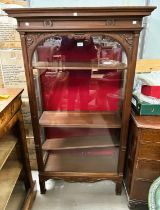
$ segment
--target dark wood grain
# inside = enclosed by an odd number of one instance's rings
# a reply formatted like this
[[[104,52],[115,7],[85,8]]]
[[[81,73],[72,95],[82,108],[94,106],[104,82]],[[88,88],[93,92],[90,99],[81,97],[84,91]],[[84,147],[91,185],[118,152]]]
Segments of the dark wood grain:
[[[143,116],[138,116],[132,115],[130,123],[128,141],[128,148],[126,162],[125,183],[129,200],[129,204],[134,205],[147,203],[148,197],[149,188],[151,184],[160,174],[160,150],[159,137],[160,131],[157,126],[154,126],[154,120],[155,118],[157,123],[159,118],[160,121],[160,117],[156,116],[155,117]],[[153,126],[149,126],[152,122]]]
[[[159,161],[151,160],[137,160],[136,169],[135,176],[136,178],[140,178],[146,180],[154,181],[160,174],[160,163]]]
[[[148,143],[144,144],[140,143],[139,146],[139,153],[138,155],[140,159],[144,159],[155,160],[159,160],[160,158],[160,145],[159,143],[151,144]]]
[[[107,15],[107,17],[116,17],[114,16],[121,17],[119,16],[126,17],[130,16],[137,17],[142,17],[150,14],[156,7],[154,6],[148,6],[150,7],[142,6],[114,6],[116,7],[110,6],[112,7],[77,7],[71,8],[67,7],[63,8],[64,7],[44,8],[28,8],[8,9],[3,10],[10,15],[8,16],[16,17],[14,18],[22,17],[26,18],[27,17],[42,17],[42,13],[43,13],[43,17],[54,17],[60,16],[62,17],[73,16],[73,12],[77,12],[81,18],[82,17],[84,16],[86,17],[90,16],[95,17],[102,17]]]
[[[78,175],[78,172],[91,173],[89,172],[103,173],[107,172],[108,173],[116,173],[117,171],[118,151],[119,150],[115,148],[111,148],[106,151],[101,150],[91,154],[89,150],[89,154],[84,152],[79,152],[67,153],[69,152],[55,154],[51,153],[50,153],[46,164],[45,171],[64,172],[76,172]],[[97,153],[105,152],[102,154],[97,154]]]
[[[137,201],[140,201],[145,203],[147,201],[148,197],[149,189],[152,183],[152,182],[143,181],[139,180],[135,180],[133,184],[134,186],[133,190],[132,188],[131,197],[130,195],[131,200],[135,200],[135,197]]]
[[[4,104],[2,105],[6,107],[2,110],[4,111],[1,111],[0,116],[0,129],[3,128],[5,128],[5,124],[6,126],[9,121],[20,108],[22,103],[20,99],[20,97],[17,97],[15,98],[11,101],[5,102],[5,106]]]
[[[140,32],[142,29],[142,18],[151,14],[151,13],[156,7],[147,6],[135,7],[126,7],[114,7],[70,8],[32,8],[4,9],[11,17],[15,17],[18,22],[18,26],[17,30],[20,32],[25,69],[31,110],[33,130],[34,134],[39,173],[41,193],[45,193],[45,181],[50,178],[61,178],[67,180],[72,180],[73,178],[70,172],[64,171],[62,176],[59,171],[57,175],[54,171],[45,171],[45,165],[43,161],[43,156],[41,138],[41,127],[50,126],[55,127],[63,126],[68,127],[93,128],[121,128],[120,139],[119,138],[120,145],[115,173],[107,172],[107,167],[105,157],[102,162],[104,163],[105,176],[102,169],[102,168],[95,167],[94,162],[94,157],[86,159],[87,163],[84,168],[87,172],[87,166],[91,164],[90,168],[96,170],[96,178],[94,173],[83,172],[83,173],[77,172],[74,177],[74,181],[85,180],[85,181],[94,180],[110,179],[115,181],[117,185],[116,190],[117,194],[121,192],[122,180],[124,168],[124,164],[128,130],[128,124],[130,115],[132,91],[137,55],[139,36]],[[38,106],[35,87],[33,77],[33,70],[32,57],[37,45],[41,44],[44,40],[54,36],[55,34],[62,36],[72,34],[77,35],[88,34],[92,36],[97,34],[103,36],[103,35],[108,36],[114,39],[123,47],[127,57],[127,67],[126,80],[122,113],[122,117],[120,118],[115,115],[107,115],[103,113],[90,114],[86,113],[81,113],[78,117],[77,113],[62,115],[51,112],[44,112],[40,119],[41,126],[39,124],[39,116],[37,108]],[[57,154],[54,158],[50,156],[47,166],[52,170],[56,169],[55,167],[68,170],[64,165],[59,164],[59,159],[64,163],[69,164],[69,169],[77,170],[75,162],[76,158],[73,157],[74,161],[69,157],[65,160],[65,154],[61,156]],[[82,157],[76,160],[80,161]],[[98,163],[101,163],[100,158]],[[81,167],[84,166],[81,162]]]
[[[118,137],[117,137],[114,135],[108,135],[104,136],[97,136],[79,137],[63,138],[47,139],[43,145],[42,148],[44,150],[70,150],[79,149],[98,148],[115,147],[119,146]]]
[[[96,62],[77,62],[66,62],[62,63],[52,62],[37,62],[33,64],[33,68],[38,69],[53,69],[53,70],[58,68],[62,70],[74,70],[72,71],[81,70],[91,70],[93,67],[94,71],[95,69],[100,70],[112,70],[110,69],[117,70],[124,70],[128,67],[127,66],[126,64],[112,61],[114,63],[112,64],[99,64],[98,61]],[[107,63],[107,60],[106,61]]]
[[[139,139],[143,142],[150,142],[151,144],[154,143],[160,143],[160,130],[154,129],[143,129],[143,132],[141,134],[141,139]],[[150,137],[151,135],[152,137],[153,138]]]
[[[0,95],[6,95],[10,96],[6,99],[0,99],[0,113],[6,109],[4,108],[8,108],[7,107],[16,97],[22,93],[23,89],[19,89],[15,88],[11,89],[13,88],[0,88]]]
[[[148,128],[153,129],[151,128],[156,129],[160,129],[160,117],[158,116],[135,116],[134,119],[137,126],[137,127],[144,128]]]
[[[106,111],[106,114],[101,112],[68,112],[62,111],[64,112],[52,111],[44,111],[39,121],[40,125],[46,127],[72,127],[91,128],[120,128],[121,126],[121,122],[119,116],[118,116],[115,114],[108,114]]]

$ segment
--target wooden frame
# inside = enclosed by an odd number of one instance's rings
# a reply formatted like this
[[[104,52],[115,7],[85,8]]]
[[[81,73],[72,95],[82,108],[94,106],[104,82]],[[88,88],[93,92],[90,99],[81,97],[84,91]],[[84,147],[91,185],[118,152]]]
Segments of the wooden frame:
[[[154,182],[155,179],[159,177],[160,171],[160,137],[159,139],[160,133],[160,116],[139,116],[132,112],[129,127],[130,131],[128,137],[128,144],[126,162],[125,175],[124,179],[124,183],[126,190],[128,201],[130,207],[139,209],[145,205],[147,209],[148,204],[147,206],[150,185]]]
[[[0,156],[0,180],[2,188],[0,196],[2,200],[1,201],[0,208],[5,209],[6,206],[9,200],[13,190],[14,189],[18,179],[22,176],[22,179],[25,185],[26,192],[26,196],[23,203],[23,210],[27,210],[31,209],[31,207],[35,198],[36,192],[36,185],[32,178],[31,171],[29,163],[29,159],[26,141],[25,131],[21,108],[22,101],[21,100],[21,93],[24,91],[21,89],[14,89],[0,88],[1,95],[9,95],[9,99],[2,99],[0,107],[0,143],[1,147]],[[15,135],[8,135],[9,131],[13,128]]]
[[[137,54],[138,44],[140,31],[142,30],[142,18],[151,14],[155,7],[148,6],[150,7],[125,7],[81,8],[46,8],[4,9],[10,15],[8,16],[17,18],[18,22],[18,28],[21,38],[25,69],[31,110],[33,129],[35,140],[36,150],[38,165],[41,193],[45,193],[45,181],[50,178],[63,179],[69,181],[97,181],[107,179],[116,182],[116,193],[120,195],[122,185],[123,175],[128,129],[128,123],[131,107],[130,108],[131,102],[132,90]],[[128,66],[125,88],[124,103],[123,102],[120,142],[120,149],[118,161],[118,169],[116,174],[108,173],[72,173],[68,172],[64,173],[46,172],[45,167],[43,162],[42,147],[40,136],[39,118],[37,112],[37,107],[32,67],[32,55],[37,45],[49,37],[57,34],[62,36],[69,33],[77,36],[81,36],[84,34],[104,34],[114,39],[121,44],[125,51],[127,56]]]

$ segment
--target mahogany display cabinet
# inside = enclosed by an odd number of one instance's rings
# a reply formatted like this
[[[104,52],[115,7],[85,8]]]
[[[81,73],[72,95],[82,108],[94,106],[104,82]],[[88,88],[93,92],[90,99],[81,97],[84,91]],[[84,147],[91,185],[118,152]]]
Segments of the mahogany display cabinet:
[[[45,193],[45,181],[49,179],[61,179],[73,182],[93,182],[103,180],[113,180],[116,184],[116,193],[121,194],[128,128],[132,91],[140,31],[142,30],[142,18],[149,15],[156,8],[151,6],[147,7],[124,7],[82,8],[39,8],[5,9],[9,16],[17,19],[18,23],[18,30],[20,34],[29,96],[36,152],[38,164],[39,178],[41,193]]]

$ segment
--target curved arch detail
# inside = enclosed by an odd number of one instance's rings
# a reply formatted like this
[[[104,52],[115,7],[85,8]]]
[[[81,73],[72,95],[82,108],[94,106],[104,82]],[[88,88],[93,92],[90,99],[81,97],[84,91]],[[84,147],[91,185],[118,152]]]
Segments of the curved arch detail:
[[[32,60],[33,54],[36,48],[39,44],[52,37],[61,36],[72,34],[74,33],[54,33],[30,33],[26,35],[26,44],[28,52],[29,62],[30,66],[32,66]],[[117,33],[108,33],[110,32],[104,33],[100,32],[98,33],[91,33],[90,34],[91,35],[100,35],[107,36],[113,39],[119,43],[123,48],[126,54],[127,58],[127,59],[128,64],[130,59],[132,49],[133,47],[133,33],[121,33],[123,32]],[[85,33],[88,34],[89,33]]]

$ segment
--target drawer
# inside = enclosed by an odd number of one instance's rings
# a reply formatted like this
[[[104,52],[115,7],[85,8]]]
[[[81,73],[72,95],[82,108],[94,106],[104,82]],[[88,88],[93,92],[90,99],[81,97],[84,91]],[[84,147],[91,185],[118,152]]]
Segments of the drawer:
[[[107,18],[109,17],[103,18],[105,20],[98,20],[87,18],[87,21],[82,17],[80,13],[78,15],[78,13],[76,14],[84,20],[61,20],[51,19],[51,18],[47,20],[41,20],[33,19],[35,20],[30,20],[29,24],[26,25],[26,21],[20,21],[20,23],[19,27],[22,29],[27,29],[27,30],[31,29],[42,30],[42,28],[50,30],[62,30],[66,29],[68,30],[72,30],[81,29],[79,30],[88,29],[95,29],[93,28],[100,29],[115,29],[120,28],[124,29],[124,24],[126,29],[135,28],[135,29],[141,27],[141,21],[138,20],[134,18],[135,19],[130,19],[126,20],[118,17],[116,18]],[[71,14],[69,15],[73,16],[74,12]],[[136,21],[136,24],[133,23],[133,21]],[[106,13],[103,15],[106,16]]]
[[[13,102],[9,104],[9,107],[8,105],[0,115],[0,128],[4,127],[6,123],[8,123],[10,120],[14,115],[20,107],[21,105],[21,100],[19,96],[17,99],[16,97],[14,101],[13,99]]]
[[[140,141],[143,141],[153,143],[157,143],[159,142],[160,144],[160,130],[156,129],[142,129],[141,132],[141,137]]]
[[[132,187],[133,187],[130,196],[129,194],[129,198],[132,200],[135,200],[140,201],[147,202],[148,198],[149,189],[152,183],[152,182],[141,181],[139,180],[135,180],[133,183]]]
[[[146,143],[146,144],[141,142],[139,145],[139,151],[138,158],[141,159],[141,158],[153,160],[160,160],[160,144],[156,143],[158,144],[152,144]]]
[[[136,178],[148,179],[152,181],[156,179],[158,176],[159,178],[160,172],[160,161],[152,161],[142,160],[138,160],[136,166],[136,170],[135,174]]]

